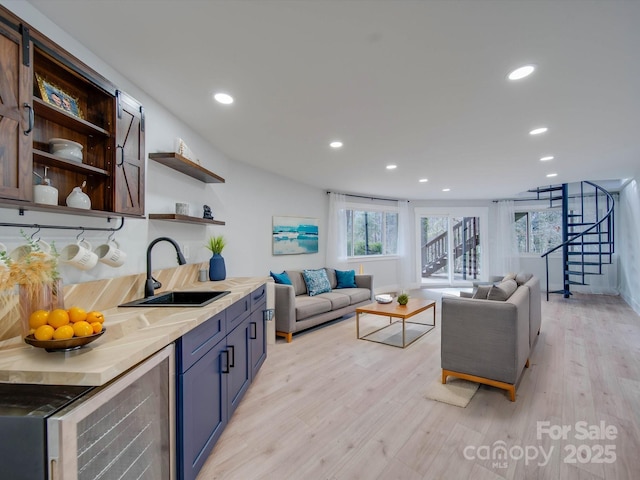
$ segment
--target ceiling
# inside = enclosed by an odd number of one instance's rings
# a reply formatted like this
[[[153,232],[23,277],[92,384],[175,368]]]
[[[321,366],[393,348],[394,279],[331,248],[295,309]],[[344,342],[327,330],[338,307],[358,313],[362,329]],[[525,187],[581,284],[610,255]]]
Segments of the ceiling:
[[[640,1],[486,0],[449,1],[289,0],[202,1],[136,0],[29,0],[40,11],[195,130],[231,160],[240,161],[327,190],[393,198],[422,199],[491,199],[512,197],[537,186],[583,180],[623,180],[638,174],[640,161],[640,27]],[[505,78],[512,69],[530,63],[538,66],[533,75],[516,83]],[[224,107],[210,100],[215,91],[227,91],[236,101]],[[527,133],[537,126],[548,126],[548,133],[534,137]],[[327,145],[336,138],[345,143],[342,149],[332,149]],[[384,168],[390,162],[398,166],[391,172]],[[552,154],[552,162],[538,160]]]

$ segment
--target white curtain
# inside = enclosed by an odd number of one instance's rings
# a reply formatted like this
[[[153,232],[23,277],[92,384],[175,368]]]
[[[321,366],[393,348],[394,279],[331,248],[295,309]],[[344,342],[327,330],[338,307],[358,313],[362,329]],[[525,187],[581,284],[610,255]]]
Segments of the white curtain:
[[[520,262],[515,225],[515,202],[511,200],[497,201],[496,229],[495,236],[496,240],[495,245],[495,249],[492,261],[491,275],[504,275],[511,272],[516,273],[520,271]]]
[[[397,252],[398,256],[397,269],[397,275],[399,286],[401,291],[406,291],[413,287],[415,281],[414,272],[415,267],[414,256],[414,251],[412,247],[413,230],[410,216],[409,201],[398,200],[398,239]]]
[[[345,194],[329,193],[329,217],[327,235],[327,266],[341,270],[346,270],[348,266],[347,259],[347,243],[346,198]]]

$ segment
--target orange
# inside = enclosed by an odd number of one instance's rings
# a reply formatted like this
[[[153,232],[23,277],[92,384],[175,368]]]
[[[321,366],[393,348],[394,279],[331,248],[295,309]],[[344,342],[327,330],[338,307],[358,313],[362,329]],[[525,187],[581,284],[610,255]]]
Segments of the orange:
[[[53,333],[53,339],[59,340],[72,338],[74,335],[74,329],[69,325],[64,325],[55,329]]]
[[[69,315],[66,310],[62,309],[55,309],[49,313],[48,320],[48,324],[56,329],[69,323]]]
[[[47,324],[47,320],[49,315],[49,311],[43,310],[37,310],[30,314],[29,321],[29,325],[32,329],[36,329],[39,327]]]
[[[53,338],[54,332],[54,328],[49,325],[42,325],[36,329],[34,335],[34,337],[38,340],[50,340]]]
[[[93,322],[90,324],[93,330],[93,333],[98,333],[102,331],[103,327],[102,323],[98,322]]]
[[[87,314],[87,316],[86,321],[89,323],[100,322],[100,323],[104,322],[104,315],[99,311],[92,311]]]
[[[75,336],[77,337],[81,337],[90,335],[94,333],[93,328],[90,324],[85,321],[79,321],[74,323],[72,328]]]
[[[75,323],[81,321],[85,321],[87,317],[87,313],[86,310],[76,306],[72,306],[72,307],[68,309],[69,318],[72,323]]]

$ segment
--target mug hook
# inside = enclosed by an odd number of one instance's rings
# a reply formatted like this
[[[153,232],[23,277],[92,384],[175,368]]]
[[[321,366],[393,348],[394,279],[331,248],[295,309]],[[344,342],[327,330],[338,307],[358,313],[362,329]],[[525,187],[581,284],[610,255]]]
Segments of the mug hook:
[[[77,235],[76,239],[79,241],[84,241],[84,236],[85,228],[83,227],[81,227],[81,232]]]
[[[113,240],[113,238],[115,234],[115,230],[112,230],[108,237],[107,241],[109,241]]]
[[[41,228],[39,225],[33,225],[38,229],[31,234],[30,239],[37,243],[38,242],[40,241],[40,237],[39,237],[36,239],[34,239],[35,235],[39,232],[40,232]]]

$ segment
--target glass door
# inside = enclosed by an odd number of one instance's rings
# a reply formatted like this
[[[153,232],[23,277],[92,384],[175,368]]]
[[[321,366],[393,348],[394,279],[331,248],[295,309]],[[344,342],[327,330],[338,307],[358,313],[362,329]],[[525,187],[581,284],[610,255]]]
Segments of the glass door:
[[[420,259],[421,283],[426,286],[447,285],[466,285],[480,278],[482,261],[482,249],[480,233],[480,216],[444,215],[423,215],[419,216],[420,246]]]

